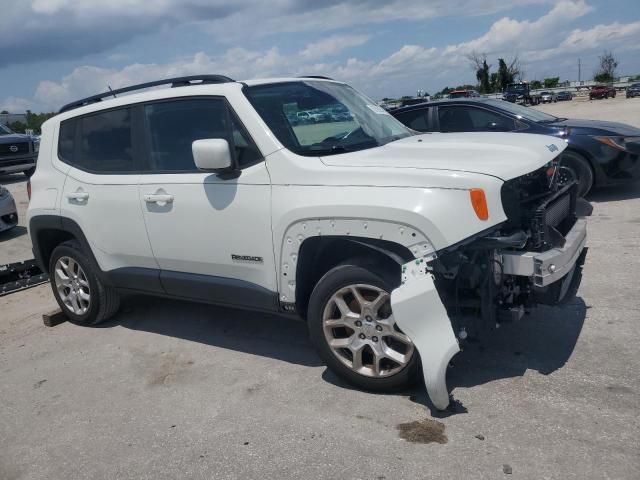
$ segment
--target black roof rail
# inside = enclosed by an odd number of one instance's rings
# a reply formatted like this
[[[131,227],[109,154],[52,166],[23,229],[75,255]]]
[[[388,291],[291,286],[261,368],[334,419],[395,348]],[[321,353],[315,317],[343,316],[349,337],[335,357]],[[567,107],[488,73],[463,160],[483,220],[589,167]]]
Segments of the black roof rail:
[[[193,75],[191,76],[177,77],[139,84],[121,88],[115,90],[111,90],[98,94],[64,105],[59,112],[60,113],[101,101],[105,98],[119,94],[153,87],[163,85],[171,84],[172,88],[192,85],[205,84],[212,84],[234,82],[231,78],[221,75]]]
[[[303,78],[322,79],[329,80],[333,80],[335,79],[326,76],[316,75],[304,75],[297,78]]]

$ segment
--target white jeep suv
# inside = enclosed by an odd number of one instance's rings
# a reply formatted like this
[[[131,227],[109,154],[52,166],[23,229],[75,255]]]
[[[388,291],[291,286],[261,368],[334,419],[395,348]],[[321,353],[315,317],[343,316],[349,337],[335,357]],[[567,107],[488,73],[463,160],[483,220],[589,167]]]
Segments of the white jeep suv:
[[[537,303],[555,304],[575,294],[586,251],[586,219],[576,217],[575,185],[559,187],[556,182],[557,157],[566,146],[561,139],[536,135],[499,133],[415,134],[373,102],[343,83],[320,77],[288,78],[240,82],[214,75],[172,79],[111,91],[70,104],[44,124],[37,170],[32,178],[28,222],[36,259],[50,276],[54,296],[70,320],[81,325],[94,325],[117,313],[121,292],[136,292],[297,315],[306,319],[312,339],[325,363],[339,375],[364,389],[384,391],[402,388],[422,373],[432,402],[439,409],[448,405],[445,369],[464,338],[504,321],[516,319]],[[349,112],[342,118],[329,116],[316,123],[291,123],[298,113],[312,110]],[[147,90],[164,83],[177,88]]]

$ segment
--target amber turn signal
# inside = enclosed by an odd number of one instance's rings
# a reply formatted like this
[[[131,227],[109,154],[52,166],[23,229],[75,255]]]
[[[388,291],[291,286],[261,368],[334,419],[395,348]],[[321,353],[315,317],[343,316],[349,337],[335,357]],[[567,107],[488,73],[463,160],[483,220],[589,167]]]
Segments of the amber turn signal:
[[[489,217],[488,207],[484,190],[479,188],[473,188],[469,190],[471,203],[476,214],[479,219],[484,221],[488,219]]]

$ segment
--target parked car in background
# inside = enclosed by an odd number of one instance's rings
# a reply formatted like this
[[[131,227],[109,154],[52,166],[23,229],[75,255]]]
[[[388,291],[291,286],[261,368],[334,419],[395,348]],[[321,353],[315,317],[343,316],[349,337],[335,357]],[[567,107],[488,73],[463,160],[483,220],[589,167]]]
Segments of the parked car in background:
[[[480,94],[475,90],[456,90],[449,93],[448,96],[449,99],[462,98],[476,97],[480,97]]]
[[[589,100],[598,99],[615,98],[616,94],[616,90],[612,87],[607,85],[596,85],[591,88],[589,94]]]
[[[15,202],[10,192],[4,187],[0,185],[0,232],[8,230],[14,227],[18,224],[18,216]]]
[[[459,99],[429,102],[418,106],[395,109],[389,112],[410,128],[422,132],[508,131],[522,133],[534,133],[554,136],[564,139],[568,145],[561,158],[562,164],[570,168],[579,181],[579,195],[584,196],[594,187],[630,181],[640,178],[640,129],[625,124],[605,121],[559,118],[537,110],[493,99]]]
[[[5,126],[0,123],[0,175],[19,172],[23,172],[28,178],[34,173],[39,147],[39,139],[27,135],[15,133]]]
[[[562,91],[557,94],[557,101],[569,101],[573,99],[573,95],[572,92],[568,91]]]
[[[639,96],[640,96],[640,83],[636,83],[631,85],[626,89],[626,98],[633,98]]]
[[[540,99],[541,103],[548,103],[557,102],[557,96],[555,92],[544,91],[540,93]]]
[[[515,82],[507,85],[506,89],[504,90],[502,99],[511,103],[515,103],[523,105],[536,105],[540,103],[540,98],[539,94],[533,93],[528,82]]]

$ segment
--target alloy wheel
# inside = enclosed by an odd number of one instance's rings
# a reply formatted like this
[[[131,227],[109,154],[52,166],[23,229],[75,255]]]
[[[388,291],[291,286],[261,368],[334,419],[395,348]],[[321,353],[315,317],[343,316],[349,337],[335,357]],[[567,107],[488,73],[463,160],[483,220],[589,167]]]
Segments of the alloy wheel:
[[[325,339],[336,358],[353,371],[364,376],[376,378],[392,376],[404,368],[410,361],[414,352],[414,346],[410,339],[396,325],[391,309],[389,292],[375,286],[363,284],[354,284],[342,288],[332,295],[324,308],[322,320]]]
[[[54,278],[55,285],[60,299],[67,309],[77,315],[83,315],[89,310],[91,298],[90,286],[86,275],[79,263],[72,258],[67,256],[62,256],[57,261],[55,265]]]

